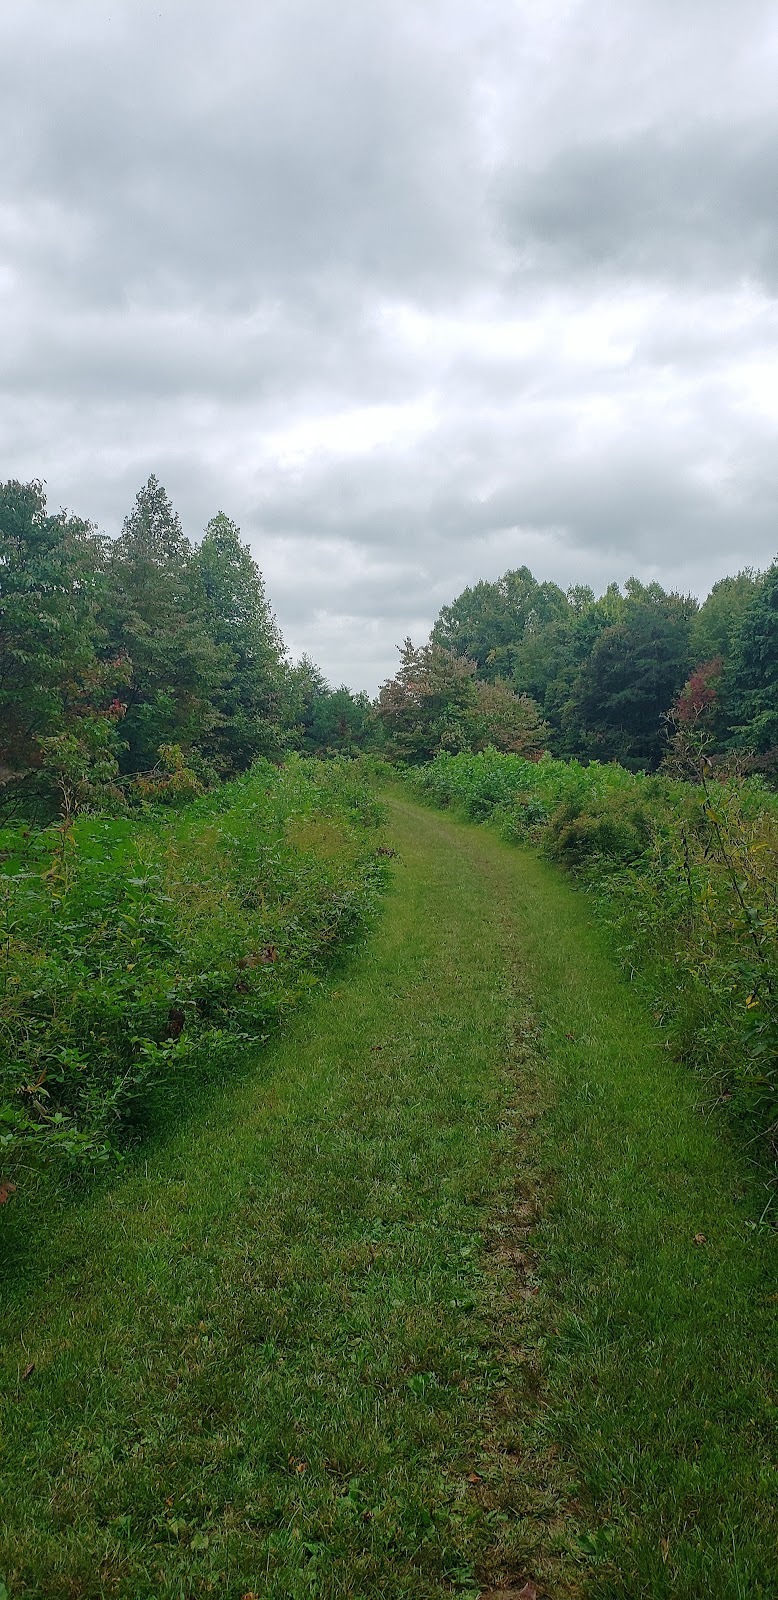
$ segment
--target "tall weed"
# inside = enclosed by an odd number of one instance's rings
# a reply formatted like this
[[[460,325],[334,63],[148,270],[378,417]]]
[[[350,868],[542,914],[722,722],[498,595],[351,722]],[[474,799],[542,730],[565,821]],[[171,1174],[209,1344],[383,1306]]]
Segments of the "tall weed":
[[[3,1192],[31,1165],[53,1157],[74,1165],[105,1163],[115,1157],[163,1090],[184,1093],[190,1077],[228,1066],[240,1049],[263,1041],[276,1021],[314,986],[334,950],[356,933],[373,907],[383,872],[374,834],[382,813],[371,788],[348,762],[321,763],[297,758],[281,771],[261,760],[248,774],[175,812],[147,807],[139,818],[86,815],[39,831],[5,830],[0,837],[0,1183]]]
[[[758,779],[716,775],[702,757],[686,769],[692,776],[632,774],[615,764],[583,766],[546,757],[535,763],[491,750],[478,755],[443,756],[406,776],[418,794],[440,806],[453,806],[472,820],[493,822],[508,839],[534,844],[576,876],[617,931],[617,945],[629,975],[644,987],[674,1049],[704,1073],[711,1098],[726,1103],[749,1137],[778,1154],[778,797]]]

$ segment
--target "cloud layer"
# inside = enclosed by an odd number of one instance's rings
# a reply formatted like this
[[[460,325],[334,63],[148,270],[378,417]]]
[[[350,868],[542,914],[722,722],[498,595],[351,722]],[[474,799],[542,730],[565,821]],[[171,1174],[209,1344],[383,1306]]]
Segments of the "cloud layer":
[[[409,631],[419,637],[463,584],[527,561],[540,577],[599,585],[634,572],[701,593],[722,573],[770,561],[778,544],[778,313],[777,108],[778,26],[770,3],[667,0],[488,0],[343,0],[334,8],[307,1],[98,1],[9,0],[0,15],[0,414],[4,475],[46,477],[50,496],[117,532],[140,483],[155,470],[195,537],[218,507],[235,517],[254,548],[290,647],[311,653],[331,679],[371,690],[394,669],[394,646]]]

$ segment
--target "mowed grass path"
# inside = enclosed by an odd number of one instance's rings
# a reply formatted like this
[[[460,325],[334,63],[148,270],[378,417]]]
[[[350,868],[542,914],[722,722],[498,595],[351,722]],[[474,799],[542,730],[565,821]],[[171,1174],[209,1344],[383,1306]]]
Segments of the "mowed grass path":
[[[778,1301],[767,1270],[775,1236],[752,1226],[763,1199],[742,1161],[698,1112],[696,1082],[670,1061],[617,975],[585,905],[553,872],[482,831],[395,798],[391,833],[401,856],[378,930],[242,1079],[206,1094],[113,1185],[32,1224],[19,1204],[3,1224],[9,1248],[3,1279],[0,1577],[11,1600],[328,1597],[470,1596],[533,1583],[540,1595],[774,1600],[778,1592],[771,1343]]]

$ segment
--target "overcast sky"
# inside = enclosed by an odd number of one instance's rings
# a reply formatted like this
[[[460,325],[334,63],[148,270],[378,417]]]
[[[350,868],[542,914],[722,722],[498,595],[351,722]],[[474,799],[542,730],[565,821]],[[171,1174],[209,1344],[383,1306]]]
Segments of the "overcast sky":
[[[720,575],[771,561],[778,548],[778,6],[771,0],[327,0],[3,0],[0,24],[0,477],[45,478],[52,508],[65,505],[115,534],[150,471],[160,476],[193,539],[219,508],[237,520],[259,563],[290,650],[310,653],[331,680],[372,691],[395,670],[396,646],[408,632],[421,643],[439,609],[468,583],[526,562],[538,577],[603,586],[633,573],[703,595]]]

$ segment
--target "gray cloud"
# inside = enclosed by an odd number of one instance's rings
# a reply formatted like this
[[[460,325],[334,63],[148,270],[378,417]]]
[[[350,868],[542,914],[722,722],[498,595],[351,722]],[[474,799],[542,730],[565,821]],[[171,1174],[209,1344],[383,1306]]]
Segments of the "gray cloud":
[[[770,560],[776,544],[777,223],[773,200],[778,143],[778,31],[770,4],[747,0],[736,12],[722,0],[545,0],[518,8],[509,0],[343,1],[325,12],[311,0],[210,1],[9,0],[0,14],[0,428],[5,474],[45,477],[53,504],[67,503],[115,533],[147,473],[158,472],[193,535],[223,506],[251,541],[291,647],[312,653],[330,677],[372,689],[395,667],[395,645],[409,630],[417,639],[463,584],[526,561],[543,577],[601,585],[634,572],[701,592],[725,571]]]
[[[560,152],[543,168],[506,177],[503,200],[506,232],[526,267],[545,273],[552,271],[566,279],[582,270],[620,277],[650,278],[699,284],[752,280],[774,290],[778,276],[778,214],[774,203],[778,170],[778,118],[752,125],[734,126],[716,121],[670,137],[660,129],[645,129],[627,139],[591,142]]]

